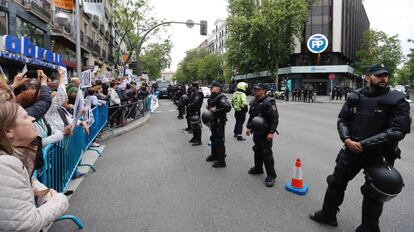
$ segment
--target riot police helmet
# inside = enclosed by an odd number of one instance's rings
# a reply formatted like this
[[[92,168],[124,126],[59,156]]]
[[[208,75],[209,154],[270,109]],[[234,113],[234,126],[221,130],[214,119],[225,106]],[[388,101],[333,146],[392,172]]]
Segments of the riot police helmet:
[[[366,186],[366,190],[364,194],[369,194],[373,198],[377,199],[378,201],[385,202],[390,200],[396,196],[401,192],[404,185],[402,177],[398,170],[384,162],[382,162],[370,166],[365,169],[366,180],[367,180]]]
[[[181,96],[181,100],[184,101],[188,101],[189,100],[188,96],[184,94],[184,95]]]
[[[264,118],[259,116],[257,116],[253,118],[251,122],[251,126],[253,133],[260,134],[262,134],[266,132],[267,126],[266,122]]]
[[[202,118],[202,122],[207,125],[209,123],[214,119],[214,113],[210,111],[207,111],[203,112],[201,116]]]

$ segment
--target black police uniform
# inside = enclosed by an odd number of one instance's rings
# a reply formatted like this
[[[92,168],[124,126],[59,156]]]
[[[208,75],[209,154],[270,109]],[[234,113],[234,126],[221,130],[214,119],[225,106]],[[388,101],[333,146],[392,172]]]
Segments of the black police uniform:
[[[311,219],[335,226],[337,225],[336,214],[343,201],[345,192],[348,182],[354,178],[361,170],[382,162],[385,158],[389,165],[393,165],[395,160],[400,155],[395,151],[398,151],[398,142],[404,138],[405,134],[410,132],[410,126],[411,122],[409,105],[405,100],[403,94],[397,91],[386,89],[382,92],[370,93],[367,88],[363,88],[350,93],[342,109],[339,114],[337,125],[339,135],[342,141],[349,139],[362,143],[363,152],[358,154],[345,147],[339,153],[336,159],[336,166],[333,174],[327,177],[328,186],[325,196],[322,210],[311,215]],[[383,202],[370,193],[368,181],[366,176],[366,183],[360,188],[363,195],[362,214],[362,224],[358,227],[356,231],[379,231],[379,218],[383,209]]]
[[[193,138],[189,141],[195,144],[201,145],[201,137],[202,133],[201,129],[201,125],[200,110],[202,106],[204,98],[203,94],[197,90],[196,90],[194,91],[193,91],[190,97],[189,102],[187,106],[187,113],[191,123],[191,127],[193,131]],[[192,116],[198,116],[198,120],[190,120],[194,117]]]
[[[255,134],[253,130],[253,140],[255,145],[253,146],[254,156],[254,160],[255,166],[248,173],[255,174],[263,173],[263,163],[266,170],[266,174],[274,179],[276,178],[276,173],[274,167],[274,160],[273,156],[272,147],[273,141],[266,140],[269,133],[273,133],[277,132],[278,120],[279,116],[277,108],[275,99],[274,99],[266,95],[263,98],[259,99],[254,98],[250,103],[249,118],[247,124],[247,129],[252,129],[252,119],[257,116],[259,116],[265,119],[267,127],[265,132],[261,134],[256,133]]]
[[[176,91],[174,95],[174,99],[176,106],[177,104],[178,110],[178,114],[177,118],[179,119],[183,119],[183,116],[185,112],[185,104],[181,99],[184,94],[184,90],[182,85],[178,86]]]
[[[213,163],[213,167],[226,167],[225,158],[225,126],[227,119],[226,115],[231,109],[231,105],[225,95],[221,93],[217,94],[212,94],[208,100],[207,110],[209,110],[214,107],[217,109],[214,113],[214,117],[210,125],[211,134],[210,138],[211,144],[211,156],[207,157],[207,161],[216,161]]]
[[[188,102],[186,102],[185,105],[186,118],[187,124],[187,128],[185,128],[185,130],[190,132],[192,131],[190,117],[189,115],[187,105],[188,107]],[[188,87],[186,92],[187,96],[191,96],[192,92],[191,86]]]

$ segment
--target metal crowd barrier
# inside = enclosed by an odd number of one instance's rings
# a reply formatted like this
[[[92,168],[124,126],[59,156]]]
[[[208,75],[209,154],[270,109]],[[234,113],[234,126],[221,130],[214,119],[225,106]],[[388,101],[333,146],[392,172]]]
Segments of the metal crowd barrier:
[[[72,136],[54,144],[50,144],[43,149],[43,156],[44,164],[41,176],[41,182],[50,188],[52,188],[59,192],[66,192],[69,183],[75,173],[77,168],[80,164],[80,162],[85,150],[87,150],[105,125],[107,120],[108,110],[107,105],[96,107],[92,110],[94,118],[94,122],[89,126],[89,135],[84,132],[82,127],[78,126],[75,128]]]
[[[109,107],[108,120],[109,121],[118,122],[116,123],[121,124],[117,126],[123,126],[128,123],[128,119],[132,119],[133,120],[138,119],[144,116],[145,112],[149,111],[149,109],[147,101],[148,97],[144,100],[138,100],[135,102],[122,105],[118,106],[113,106]]]

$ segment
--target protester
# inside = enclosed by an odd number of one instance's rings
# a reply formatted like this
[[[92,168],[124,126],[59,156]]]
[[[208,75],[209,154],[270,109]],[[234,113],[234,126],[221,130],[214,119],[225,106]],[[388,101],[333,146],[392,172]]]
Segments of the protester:
[[[62,215],[68,209],[69,205],[67,197],[63,194],[47,188],[36,180],[31,179],[34,167],[34,162],[36,151],[29,147],[31,143],[38,135],[33,125],[34,117],[29,116],[27,112],[15,102],[0,100],[0,137],[1,141],[0,148],[0,184],[2,191],[0,191],[0,212],[0,231],[39,231],[46,227]]]

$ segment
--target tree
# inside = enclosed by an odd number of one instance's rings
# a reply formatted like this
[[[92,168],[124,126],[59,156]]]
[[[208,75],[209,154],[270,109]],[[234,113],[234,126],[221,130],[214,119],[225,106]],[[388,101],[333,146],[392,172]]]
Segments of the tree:
[[[223,60],[221,56],[215,53],[209,53],[201,59],[199,61],[197,69],[197,75],[203,83],[209,83],[211,82],[221,73],[222,69],[222,64]]]
[[[405,85],[414,86],[414,48],[411,48],[406,60],[403,66],[397,73],[396,84],[400,84]],[[411,42],[414,46],[414,40],[409,40],[409,42]]]
[[[170,54],[172,48],[172,44],[170,40],[166,40],[162,43],[153,43],[148,45],[144,50],[144,54],[140,56],[140,61],[144,70],[149,74],[150,78],[154,80],[161,76],[161,71],[169,67],[171,63],[171,59]]]
[[[295,37],[301,39],[303,35],[303,29],[308,17],[308,13],[309,5],[315,1],[299,0],[262,0],[260,5],[250,0],[229,0],[229,16],[227,20],[228,30],[229,34],[226,42],[227,50],[226,58],[230,65],[237,68],[242,73],[257,72],[255,71],[269,70],[273,79],[278,83],[278,65],[287,62],[295,46]]]
[[[203,83],[209,83],[216,79],[219,75],[220,76],[223,70],[222,63],[223,65],[223,60],[222,56],[214,53],[209,53],[204,49],[197,48],[195,49],[191,49],[186,52],[186,56],[184,58],[179,64],[179,66],[175,75],[175,80],[182,82],[189,82],[193,80],[199,81]]]
[[[149,9],[148,5],[147,0],[110,0],[114,10],[112,14],[114,25],[116,25],[118,30],[120,39],[119,44],[115,48],[115,66],[119,64],[121,52],[120,51],[122,42],[127,43],[128,55],[127,63],[131,57],[134,50],[139,41],[139,36],[136,32],[136,29],[138,22],[145,21],[145,14]]]
[[[400,42],[397,35],[391,36],[387,35],[385,32],[373,30],[371,30],[364,33],[362,41],[360,50],[357,51],[357,58],[358,62],[355,63],[355,68],[358,74],[363,74],[369,65],[374,64],[384,64],[387,68],[390,73],[390,78],[394,75],[397,69],[397,67],[401,62],[403,56]]]

